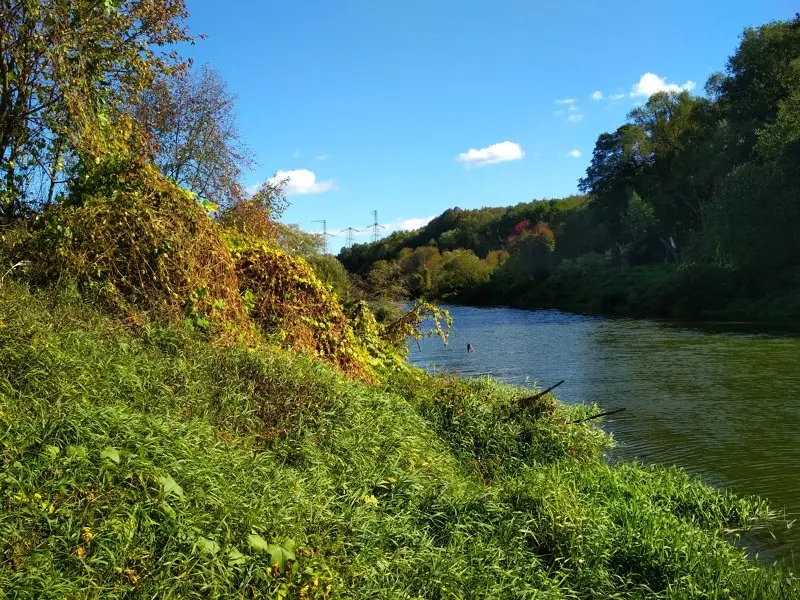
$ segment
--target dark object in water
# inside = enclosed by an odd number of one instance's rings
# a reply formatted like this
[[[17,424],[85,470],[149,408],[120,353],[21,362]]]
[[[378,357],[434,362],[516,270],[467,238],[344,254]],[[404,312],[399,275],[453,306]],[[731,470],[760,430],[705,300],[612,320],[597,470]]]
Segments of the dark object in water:
[[[627,409],[625,407],[597,414],[575,421],[570,422],[567,424],[575,424],[580,423],[598,418],[623,412]]]
[[[523,398],[519,400],[519,406],[522,408],[528,408],[537,400],[541,398],[565,382],[562,380],[542,392],[541,392],[529,397]]]

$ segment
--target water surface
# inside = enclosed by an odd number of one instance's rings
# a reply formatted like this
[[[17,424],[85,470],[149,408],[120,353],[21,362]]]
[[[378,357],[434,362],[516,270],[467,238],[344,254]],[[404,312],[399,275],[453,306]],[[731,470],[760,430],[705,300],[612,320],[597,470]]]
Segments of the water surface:
[[[604,411],[624,407],[626,411],[607,419],[603,426],[614,434],[618,444],[613,454],[623,458],[679,465],[714,485],[767,498],[774,509],[785,510],[791,518],[800,513],[800,335],[770,331],[763,327],[739,324],[686,325],[645,320],[603,318],[550,311],[526,311],[502,308],[447,307],[454,319],[454,330],[447,348],[437,339],[424,340],[411,348],[410,361],[427,369],[453,371],[467,376],[490,375],[508,383],[546,387],[565,379],[556,392],[563,401],[574,403],[597,403]],[[761,559],[794,562],[800,557],[800,525],[795,529],[777,528],[747,541],[758,549]],[[471,355],[465,351],[468,340],[476,350]]]

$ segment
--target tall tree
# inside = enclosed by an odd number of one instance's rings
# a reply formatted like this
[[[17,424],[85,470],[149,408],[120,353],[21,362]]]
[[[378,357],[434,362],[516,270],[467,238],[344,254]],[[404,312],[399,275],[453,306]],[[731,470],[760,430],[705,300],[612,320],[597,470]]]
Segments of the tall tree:
[[[184,25],[187,14],[184,0],[0,0],[0,221],[8,221],[30,209],[52,201],[57,188],[70,178],[70,165],[75,164],[87,122],[99,120],[99,125],[114,119],[114,111],[120,110],[124,102],[152,83],[154,77],[179,71],[185,64],[171,47],[174,43],[192,41]]]
[[[155,162],[162,172],[183,187],[195,193],[201,199],[229,206],[244,198],[244,191],[240,183],[242,169],[252,166],[252,151],[242,139],[235,116],[235,96],[228,91],[226,83],[209,64],[199,69],[183,71],[172,77],[162,77],[142,95],[136,109],[138,120],[143,123],[155,142]]]
[[[660,92],[650,97],[645,105],[632,111],[629,118],[643,132],[645,142],[642,153],[645,159],[636,187],[653,207],[661,232],[662,239],[681,243],[691,231],[702,228],[704,204],[710,199],[713,177],[704,167],[705,163],[699,159],[707,159],[702,150],[706,138],[709,134],[713,111],[710,102],[702,98],[693,97],[687,92],[678,93]]]
[[[744,31],[741,42],[736,52],[728,61],[727,76],[721,81],[722,100],[726,103],[731,119],[735,122],[749,147],[752,147],[754,132],[776,118],[781,100],[800,88],[800,12],[790,21],[777,21],[755,28],[749,28]]]
[[[579,181],[579,190],[592,195],[589,208],[596,222],[605,224],[611,237],[618,242],[612,249],[617,252],[625,234],[625,216],[628,209],[628,201],[643,167],[648,163],[649,143],[641,127],[630,124],[625,124],[612,133],[604,133],[599,136],[593,152],[593,157],[585,177]]]

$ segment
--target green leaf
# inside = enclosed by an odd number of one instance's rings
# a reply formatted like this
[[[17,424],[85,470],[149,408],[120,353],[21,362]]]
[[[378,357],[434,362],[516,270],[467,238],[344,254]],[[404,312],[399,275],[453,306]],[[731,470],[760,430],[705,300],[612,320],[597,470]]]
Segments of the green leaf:
[[[66,453],[69,458],[85,458],[87,454],[87,449],[82,446],[75,446],[69,445],[66,450]]]
[[[267,542],[260,536],[256,534],[250,534],[248,537],[248,543],[253,550],[260,551],[268,551],[269,546]]]
[[[46,454],[51,460],[56,458],[60,454],[60,450],[57,446],[51,445],[47,445],[44,449],[44,454]]]
[[[240,552],[235,547],[228,550],[228,566],[238,566],[242,565],[246,563],[247,557]]]
[[[204,554],[216,555],[220,548],[219,544],[216,542],[207,538],[201,536],[197,538],[196,542],[196,546],[199,551]]]
[[[112,447],[106,447],[100,454],[100,458],[107,459],[117,464],[120,462],[120,456],[119,452],[116,448]]]
[[[163,490],[165,495],[172,494],[182,498],[184,496],[184,492],[181,486],[175,482],[175,480],[169,475],[159,477],[158,482],[163,486]]]
[[[176,513],[174,509],[166,503],[161,503],[161,507],[164,513],[171,519],[175,519],[176,517]]]
[[[286,540],[279,545],[270,545],[267,550],[270,554],[270,564],[278,567],[279,572],[283,572],[285,568],[287,561],[295,560],[294,547],[294,542],[291,540]]]

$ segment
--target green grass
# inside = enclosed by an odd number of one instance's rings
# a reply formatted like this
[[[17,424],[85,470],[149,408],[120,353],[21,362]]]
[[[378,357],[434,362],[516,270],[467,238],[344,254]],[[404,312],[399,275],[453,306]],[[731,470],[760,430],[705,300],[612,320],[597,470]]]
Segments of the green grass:
[[[548,400],[525,413],[516,402],[526,392],[489,381],[435,379],[413,372],[395,378],[379,389],[352,382],[311,360],[277,351],[218,348],[194,333],[150,324],[131,332],[67,295],[50,296],[12,287],[0,294],[0,598],[719,598],[754,599],[798,597],[796,576],[756,565],[721,537],[724,529],[745,527],[768,514],[763,501],[719,493],[679,470],[608,463],[601,453],[610,440],[592,425],[570,424],[590,409],[566,407]]]

